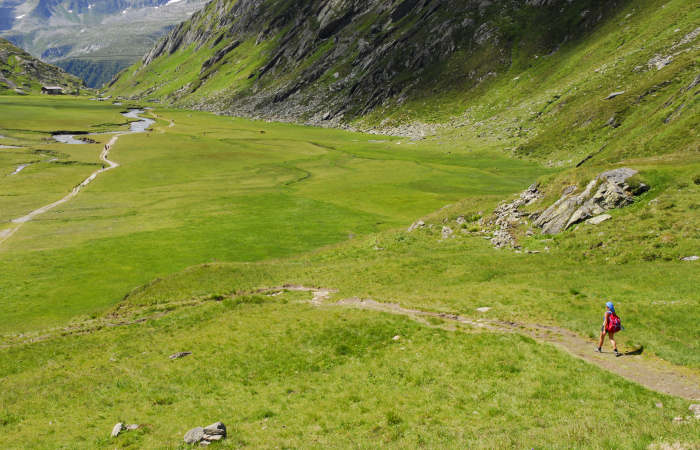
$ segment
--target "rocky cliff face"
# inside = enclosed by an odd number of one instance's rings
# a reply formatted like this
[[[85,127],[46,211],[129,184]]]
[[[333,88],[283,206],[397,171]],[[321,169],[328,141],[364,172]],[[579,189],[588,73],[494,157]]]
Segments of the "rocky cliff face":
[[[238,0],[214,0],[189,20],[179,25],[145,55],[141,67],[122,75],[125,79],[156,67],[159,61],[192,51],[205,55],[195,79],[182,84],[179,89],[164,90],[157,82],[131,84],[129,89],[134,97],[148,97],[203,109],[282,120],[336,123],[366,114],[390,99],[400,103],[417,92],[435,88],[435,79],[449,77],[452,85],[475,86],[511,63],[513,48],[545,54],[591,29],[624,1],[606,0],[518,0]],[[234,65],[243,44],[248,52],[260,52],[246,79],[226,83],[216,79],[230,72],[226,64]],[[453,57],[458,57],[459,65],[451,64]],[[218,87],[207,92],[209,84]]]
[[[74,92],[82,86],[82,81],[76,77],[69,75],[57,67],[44,63],[0,37],[0,94],[12,93],[23,94],[39,90],[42,85],[56,85],[64,87],[68,92]]]

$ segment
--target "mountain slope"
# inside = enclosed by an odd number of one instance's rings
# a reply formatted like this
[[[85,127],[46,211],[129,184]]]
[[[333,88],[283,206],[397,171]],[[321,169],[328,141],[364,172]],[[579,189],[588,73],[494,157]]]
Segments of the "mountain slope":
[[[180,70],[163,85],[150,85],[155,94],[176,100],[204,98],[215,101],[213,108],[251,114],[274,115],[284,119],[307,118],[318,114],[330,117],[354,117],[367,113],[387,99],[403,94],[428,82],[436,65],[455,57],[471,61],[469,69],[456,82],[478,79],[511,61],[511,51],[516,44],[547,51],[593,27],[623,1],[605,2],[590,0],[572,5],[566,1],[540,2],[454,0],[446,2],[408,0],[391,2],[379,1],[290,2],[277,0],[228,2],[221,0],[211,3],[202,11],[175,29],[145,56],[140,71],[162,73],[168,63],[182,58],[192,65],[187,69]],[[150,94],[146,86],[140,84],[133,93]]]
[[[656,141],[652,151],[647,146],[657,135],[674,136],[675,149],[693,150],[693,136],[688,134],[696,104],[699,11],[690,3],[678,0],[606,1],[461,1],[439,2],[411,0],[391,2],[304,2],[243,0],[234,4],[217,0],[169,33],[137,64],[123,73],[110,89],[113,94],[232,114],[332,125],[349,123],[404,134],[423,134],[433,127],[405,128],[407,122],[429,122],[459,127],[461,132],[515,151],[521,155],[552,159],[554,164],[573,165],[604,147],[618,161],[621,152],[631,152],[608,143],[623,136],[618,144],[625,147],[630,132],[647,153],[668,152],[668,142]],[[651,130],[641,127],[649,113],[662,117]],[[625,91],[624,95],[605,100],[611,92]]]
[[[97,87],[110,80],[116,73],[139,59],[165,33],[174,25],[185,19],[205,4],[203,0],[0,0],[0,35],[45,61],[55,64],[84,79],[89,86]]]
[[[16,47],[0,37],[0,95],[10,93],[27,93],[40,90],[42,85],[58,85],[64,87],[69,91],[74,92],[82,86],[82,81],[76,77],[68,74],[59,68],[45,63],[33,57],[26,52]]]

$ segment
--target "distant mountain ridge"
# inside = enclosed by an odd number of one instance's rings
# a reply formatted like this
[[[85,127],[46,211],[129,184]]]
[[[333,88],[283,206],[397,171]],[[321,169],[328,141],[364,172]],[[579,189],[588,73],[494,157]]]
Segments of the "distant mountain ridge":
[[[173,26],[187,18],[205,4],[205,0],[0,0],[0,35],[45,61],[59,66],[83,78],[89,86],[97,87],[108,81],[120,70],[136,61],[164,34]]]
[[[35,58],[23,50],[15,46],[5,39],[0,38],[0,95],[9,94],[25,94],[39,92],[43,85],[59,86],[64,88],[67,92],[76,93],[83,85],[82,80],[65,72],[59,68],[45,63]]]

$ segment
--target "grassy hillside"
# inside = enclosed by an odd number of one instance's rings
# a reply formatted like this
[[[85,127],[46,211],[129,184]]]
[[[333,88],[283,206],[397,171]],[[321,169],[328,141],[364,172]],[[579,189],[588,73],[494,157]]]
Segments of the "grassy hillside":
[[[436,67],[429,86],[419,89],[400,106],[392,104],[379,108],[359,123],[391,130],[391,126],[418,121],[445,125],[439,132],[456,141],[475,138],[492,142],[517,157],[534,158],[551,165],[570,167],[595,164],[603,166],[623,160],[677,153],[683,157],[695,157],[699,151],[697,130],[699,73],[698,54],[700,11],[687,2],[640,1],[627,5],[583,39],[563,45],[551,53],[529,49],[514,50],[512,63],[475,86],[467,80],[460,83],[460,75],[468,70],[472,61],[458,56]],[[609,94],[623,93],[608,100]]]
[[[173,30],[146,55],[143,60],[124,72],[108,91],[118,95],[152,99],[210,110],[318,123],[350,122],[380,106],[413,97],[441,83],[469,88],[495,73],[507,69],[520,52],[530,55],[539,50],[553,51],[569,41],[578,42],[591,30],[618,12],[628,2],[595,0],[539,2],[450,0],[443,3],[384,1],[326,3],[319,1],[299,3],[276,0],[257,2],[246,0],[239,2],[215,1]],[[438,68],[450,60],[462,66],[458,77]]]
[[[693,4],[683,1],[642,0],[637,2],[575,3],[569,6],[527,7],[519,9],[506,2],[496,2],[491,9],[474,11],[457,1],[451,10],[452,20],[473,24],[459,34],[464,41],[455,42],[447,53],[436,50],[430,64],[411,54],[433,45],[435,33],[428,43],[423,33],[437,18],[416,18],[422,10],[414,11],[399,22],[368,13],[356,14],[332,36],[325,36],[317,24],[312,40],[297,27],[285,28],[266,15],[227,21],[232,12],[215,2],[174,31],[141,62],[130,68],[108,89],[111,94],[210,110],[331,125],[344,123],[401,134],[422,135],[444,125],[439,134],[461,142],[475,137],[481,146],[487,141],[520,157],[535,158],[556,166],[573,167],[586,158],[603,164],[633,157],[673,153],[697,153],[698,25],[700,14]],[[375,51],[364,54],[346,46],[374,40]],[[230,30],[223,34],[206,31],[223,21]],[[394,59],[419,66],[395,67]],[[613,92],[625,92],[611,99],[605,99]],[[375,67],[389,72],[375,74]],[[283,12],[269,8],[284,18]],[[384,26],[383,32],[372,29]]]
[[[42,62],[4,39],[0,38],[0,95],[11,95],[35,93],[40,92],[42,85],[61,86],[65,88],[67,92],[78,92],[83,83],[80,79],[64,72],[58,68]]]

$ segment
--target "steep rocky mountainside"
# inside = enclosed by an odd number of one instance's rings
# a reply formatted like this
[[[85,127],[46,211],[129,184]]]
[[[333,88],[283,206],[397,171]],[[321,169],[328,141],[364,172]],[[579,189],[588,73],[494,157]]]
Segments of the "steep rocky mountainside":
[[[684,0],[585,0],[573,2],[566,0],[452,0],[352,1],[215,0],[172,31],[138,62],[120,75],[108,88],[111,94],[236,115],[328,126],[350,126],[415,137],[438,132],[442,138],[501,148],[518,156],[540,159],[551,165],[569,167],[619,161],[630,157],[697,151],[698,69],[700,9]]]
[[[0,0],[0,35],[45,61],[55,64],[84,79],[90,87],[100,86],[111,79],[116,73],[140,59],[142,55],[156,43],[159,38],[174,26],[205,5],[205,0]]]
[[[79,78],[68,74],[59,68],[45,63],[33,57],[0,37],[0,94],[25,94],[39,91],[42,85],[56,85],[64,87],[68,92],[77,92],[83,84]]]
[[[182,57],[191,52],[206,59],[198,62],[196,77],[188,76],[175,91],[156,84],[134,89],[137,96],[152,95],[209,109],[288,120],[309,119],[349,119],[363,115],[390,98],[404,99],[413,90],[430,86],[440,67],[454,55],[471,63],[451,82],[456,85],[473,85],[511,63],[515,46],[529,52],[549,53],[565,42],[575,39],[594,27],[624,2],[591,0],[572,2],[561,0],[537,1],[435,0],[368,1],[346,0],[322,1],[242,0],[236,2],[216,0],[173,31],[146,55],[138,72],[158,70],[159,59]],[[206,87],[205,101],[197,102],[197,91]],[[223,75],[232,78],[229,85],[213,81]],[[218,85],[214,90],[206,84]],[[241,64],[241,57],[249,59]]]

